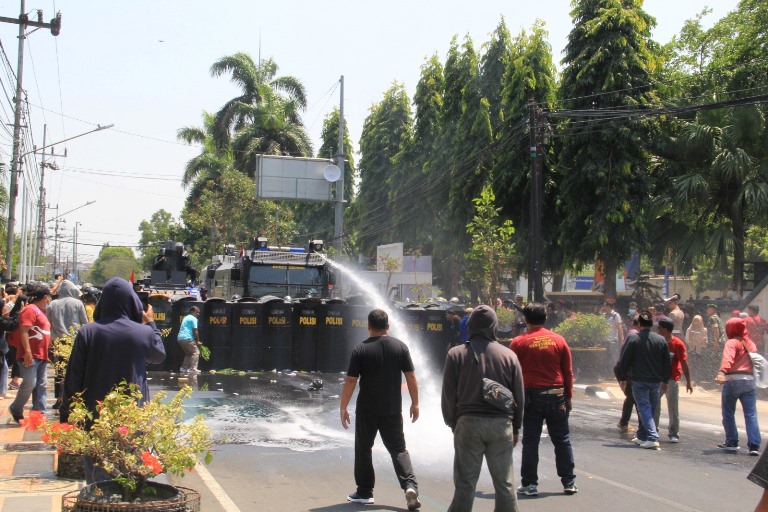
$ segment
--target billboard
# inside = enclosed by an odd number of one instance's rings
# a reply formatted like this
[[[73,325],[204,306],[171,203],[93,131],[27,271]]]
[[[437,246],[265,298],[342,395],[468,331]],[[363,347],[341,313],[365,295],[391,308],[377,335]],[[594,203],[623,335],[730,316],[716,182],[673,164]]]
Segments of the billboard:
[[[327,181],[323,173],[324,169],[333,163],[327,159],[259,155],[256,161],[256,196],[263,199],[280,200],[327,202],[332,201],[331,182]]]

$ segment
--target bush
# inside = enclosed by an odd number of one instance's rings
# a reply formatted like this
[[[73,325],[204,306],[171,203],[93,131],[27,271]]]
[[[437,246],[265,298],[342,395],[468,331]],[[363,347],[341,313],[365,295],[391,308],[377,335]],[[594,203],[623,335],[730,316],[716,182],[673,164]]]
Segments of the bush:
[[[579,348],[604,347],[607,343],[610,330],[610,326],[607,320],[601,315],[587,314],[577,314],[574,318],[569,318],[562,322],[554,331],[564,337],[569,346]]]

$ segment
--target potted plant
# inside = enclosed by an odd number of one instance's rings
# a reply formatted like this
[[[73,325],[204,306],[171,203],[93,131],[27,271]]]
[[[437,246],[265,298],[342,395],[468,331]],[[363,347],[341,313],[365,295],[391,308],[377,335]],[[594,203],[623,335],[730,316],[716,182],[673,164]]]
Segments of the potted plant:
[[[114,479],[107,482],[98,482],[63,496],[62,506],[64,511],[91,510],[132,510],[128,504],[136,503],[137,509],[187,511],[190,493],[199,506],[199,496],[196,492],[152,482],[151,478],[161,473],[169,473],[180,476],[193,469],[201,454],[207,464],[211,459],[211,433],[200,414],[189,422],[183,422],[182,400],[191,396],[191,387],[185,386],[170,400],[166,401],[166,392],[159,392],[149,401],[140,406],[141,393],[137,386],[123,382],[114,388],[97,407],[96,415],[88,411],[81,397],[76,395],[71,404],[69,423],[48,422],[42,413],[33,411],[24,423],[26,429],[42,431],[43,441],[52,444],[57,450],[90,457],[94,464],[106,471]],[[149,507],[147,502],[170,503],[166,508]],[[119,507],[109,508],[110,503],[119,503]]]
[[[52,357],[52,364],[54,371],[54,378],[59,382],[63,382],[67,367],[74,345],[75,339],[79,330],[79,326],[75,327],[71,327],[67,333],[53,340],[51,344]],[[85,479],[81,455],[60,451],[57,456],[56,475],[61,478],[75,479],[80,480]]]
[[[608,336],[610,332],[610,326],[607,320],[601,315],[589,314],[577,314],[573,317],[566,319],[555,329],[556,333],[564,337],[572,351],[572,365],[577,379],[586,380],[594,380],[606,375],[611,375],[610,367],[611,363],[607,360],[608,354],[607,348]]]

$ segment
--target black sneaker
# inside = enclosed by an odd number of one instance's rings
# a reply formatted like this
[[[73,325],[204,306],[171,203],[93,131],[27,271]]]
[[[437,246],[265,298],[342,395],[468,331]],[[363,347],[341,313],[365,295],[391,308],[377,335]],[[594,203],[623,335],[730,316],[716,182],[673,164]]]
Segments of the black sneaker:
[[[20,421],[24,419],[23,413],[22,415],[18,415],[9,409],[9,413],[10,412],[12,417],[15,422],[20,424]]]
[[[350,502],[364,504],[374,504],[374,500],[373,496],[367,497],[362,497],[356,492],[347,495],[347,500]]]
[[[734,452],[739,450],[740,448],[737,443],[729,443],[725,442],[727,443],[718,444],[717,447],[718,448],[722,450]]]
[[[577,493],[578,491],[578,487],[574,484],[576,483],[570,483],[572,484],[565,485],[564,488],[564,493],[567,495],[573,495]]]

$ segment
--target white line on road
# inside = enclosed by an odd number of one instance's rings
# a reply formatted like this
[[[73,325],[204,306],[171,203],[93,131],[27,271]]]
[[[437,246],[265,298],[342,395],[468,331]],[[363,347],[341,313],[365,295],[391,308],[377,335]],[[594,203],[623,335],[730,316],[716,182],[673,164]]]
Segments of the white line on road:
[[[597,475],[581,470],[577,473],[621,489],[644,497],[664,504],[675,509],[687,512],[702,512],[701,510],[693,508],[641,490]]]
[[[195,467],[200,477],[216,499],[226,512],[242,512],[226,493],[211,474],[202,463],[198,462]]]

